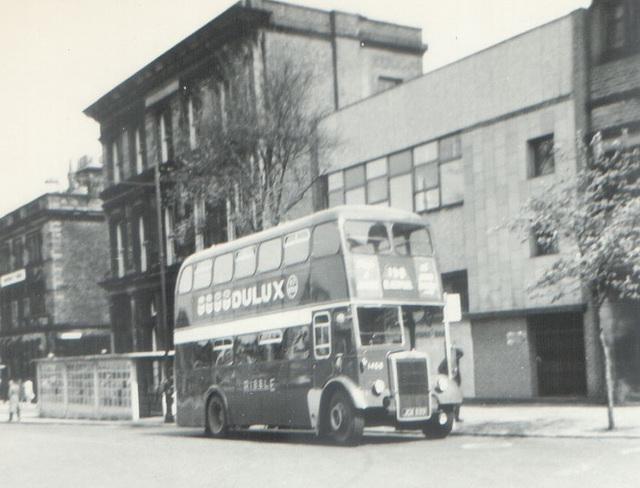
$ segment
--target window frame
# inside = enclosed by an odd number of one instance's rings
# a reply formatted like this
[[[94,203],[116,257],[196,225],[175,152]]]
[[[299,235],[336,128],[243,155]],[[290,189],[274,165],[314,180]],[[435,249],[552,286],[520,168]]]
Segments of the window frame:
[[[550,230],[541,229],[540,226],[533,224],[531,231],[531,257],[538,257],[551,256],[559,254],[558,237],[557,233]],[[548,244],[541,243],[540,240],[544,234],[550,235]]]
[[[555,138],[553,133],[549,133],[529,140],[527,141],[528,155],[528,175],[529,179],[533,179],[553,174],[555,173]],[[543,147],[550,143],[550,147],[545,148]],[[551,164],[547,170],[545,166]],[[544,154],[541,150],[544,149]],[[550,163],[548,161],[550,158]]]
[[[169,162],[173,157],[173,144],[172,123],[171,125],[172,117],[169,106],[165,106],[158,110],[156,124],[157,122],[158,146],[158,151],[159,163],[161,164]]]
[[[327,359],[331,356],[332,350],[332,342],[331,319],[329,312],[321,312],[315,314],[313,318],[313,331],[312,335],[314,356],[317,360]],[[318,332],[320,332],[320,337],[318,336]],[[322,338],[322,342],[318,341]]]
[[[276,238],[261,242],[258,247],[257,258],[256,273],[262,273],[277,270],[282,266],[283,260],[283,251],[282,238],[278,237]],[[266,249],[266,247],[271,245],[277,247],[278,255],[278,260],[271,263],[268,261],[263,261],[263,254],[265,253],[269,254],[275,251],[275,249]],[[266,263],[269,265],[262,265]]]
[[[308,261],[311,251],[311,230],[308,228],[304,228],[288,234],[284,236],[282,243],[283,253],[282,262],[283,266],[291,266]],[[288,254],[287,249],[300,244],[301,242],[304,246],[306,242],[306,253],[299,255],[303,258],[297,258],[294,260],[287,260]]]
[[[213,259],[209,258],[198,262],[194,265],[193,274],[193,280],[192,289],[195,291],[206,289],[212,286],[213,280]],[[205,276],[207,264],[209,268],[208,271],[208,281],[203,281],[201,284],[197,281],[201,274],[198,274],[199,270],[202,266],[205,266],[205,272],[200,271]]]
[[[464,161],[462,155],[462,141],[461,134],[457,133],[452,135],[422,143],[403,150],[388,154],[380,158],[355,165],[327,175],[327,203],[330,208],[343,204],[387,205],[419,213],[426,212],[463,204],[464,200]],[[443,191],[443,183],[448,181],[446,176],[455,174],[460,176],[452,180],[455,191]],[[419,180],[419,175],[426,171],[436,173],[434,178]],[[459,166],[456,171],[445,173],[446,167]],[[383,180],[385,187],[383,191],[379,186]],[[384,165],[384,172],[375,166]],[[411,193],[406,192],[407,185],[411,187]],[[399,168],[393,161],[401,163]],[[360,180],[364,171],[364,181]]]
[[[257,267],[257,250],[255,245],[251,245],[240,249],[234,252],[234,271],[233,275],[234,279],[241,279],[250,277],[255,275]],[[250,259],[251,259],[250,267],[245,271],[239,264]]]
[[[228,283],[232,281],[234,274],[234,269],[235,259],[233,251],[228,253],[222,254],[215,257],[214,261],[213,274],[213,285],[219,285]],[[219,268],[218,267],[221,262],[228,268],[224,270],[227,274],[222,275],[221,279],[216,272]],[[227,258],[230,262],[226,263]]]

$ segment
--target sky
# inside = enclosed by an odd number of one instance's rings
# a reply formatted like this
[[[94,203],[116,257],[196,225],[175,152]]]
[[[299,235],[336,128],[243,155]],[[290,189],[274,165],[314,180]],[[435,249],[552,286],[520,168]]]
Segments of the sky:
[[[0,0],[0,180],[0,217],[45,193],[65,190],[69,166],[86,154],[98,162],[101,156],[98,124],[83,114],[85,108],[147,64],[217,16],[236,1],[229,0]],[[429,47],[424,59],[424,71],[428,72],[590,4],[591,0],[291,0],[289,2],[316,8],[357,13],[369,18],[422,28],[424,41]]]

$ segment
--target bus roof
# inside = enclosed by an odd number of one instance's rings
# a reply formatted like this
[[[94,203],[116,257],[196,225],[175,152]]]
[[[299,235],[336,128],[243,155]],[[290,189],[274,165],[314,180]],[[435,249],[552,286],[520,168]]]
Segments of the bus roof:
[[[426,220],[419,215],[412,212],[394,208],[363,205],[344,205],[317,212],[295,220],[280,224],[275,227],[246,236],[230,242],[215,245],[191,255],[183,261],[183,267],[206,258],[224,254],[277,237],[308,227],[322,223],[342,219],[365,220],[397,220],[424,225],[428,225]]]

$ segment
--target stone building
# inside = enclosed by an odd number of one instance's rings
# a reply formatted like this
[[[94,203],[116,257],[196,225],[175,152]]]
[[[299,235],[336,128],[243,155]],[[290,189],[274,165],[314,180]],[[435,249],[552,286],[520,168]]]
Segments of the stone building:
[[[246,0],[235,5],[114,88],[86,109],[85,113],[99,122],[107,180],[102,196],[109,229],[110,269],[108,277],[100,283],[108,294],[116,352],[138,352],[170,349],[172,345],[172,298],[176,275],[182,259],[194,251],[195,245],[209,246],[227,239],[226,208],[205,208],[196,225],[194,239],[186,243],[178,238],[176,227],[191,215],[192,201],[176,206],[163,204],[159,217],[154,182],[154,168],[169,165],[198,146],[198,120],[219,105],[233,88],[224,78],[224,59],[243,59],[250,77],[261,76],[270,65],[285,56],[302,69],[310,70],[313,76],[313,97],[318,109],[329,112],[420,75],[424,50],[420,30],[366,19],[357,15],[311,9],[267,0]],[[166,270],[167,329],[162,328],[161,273]],[[313,201],[310,195],[298,209],[298,214],[312,211]]]
[[[4,366],[2,371],[3,387],[10,377],[18,379],[35,378],[35,365],[31,360],[49,356],[71,356],[100,353],[111,349],[111,340],[106,293],[96,284],[106,271],[107,255],[107,230],[98,194],[101,190],[102,167],[93,165],[86,159],[81,161],[77,170],[69,172],[69,189],[65,192],[45,194],[0,218],[0,361]]]
[[[323,128],[341,133],[345,142],[331,157],[327,174],[328,206],[351,202],[395,206],[423,213],[434,228],[445,288],[462,294],[464,320],[453,328],[454,341],[466,351],[462,362],[464,395],[483,398],[600,397],[603,392],[603,359],[596,331],[580,291],[556,301],[529,296],[525,288],[554,260],[555,250],[525,243],[498,226],[519,212],[528,195],[543,191],[545,184],[564,172],[576,171],[575,137],[601,131],[608,140],[622,136],[628,145],[640,145],[640,3],[633,1],[595,1],[588,10],[582,9],[337,112],[324,118]],[[613,330],[619,397],[636,399],[640,394],[640,329],[638,304],[627,303],[611,306],[606,326]]]

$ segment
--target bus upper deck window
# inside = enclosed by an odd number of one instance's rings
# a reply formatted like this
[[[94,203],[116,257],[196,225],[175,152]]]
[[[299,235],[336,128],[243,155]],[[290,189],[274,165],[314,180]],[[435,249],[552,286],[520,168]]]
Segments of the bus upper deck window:
[[[188,266],[184,268],[180,277],[178,288],[178,293],[181,294],[187,293],[191,291],[193,283],[193,266]]]
[[[214,284],[220,284],[229,282],[232,278],[233,274],[233,255],[230,253],[216,257],[214,264],[214,270],[213,274],[214,280]]]
[[[240,250],[236,253],[235,262],[235,278],[241,278],[251,276],[256,272],[256,254],[255,247],[251,246]]]
[[[306,261],[309,256],[310,233],[309,229],[302,229],[302,230],[292,233],[286,236],[284,242],[284,265],[290,265],[300,263]]]
[[[347,243],[350,251],[357,254],[379,254],[388,252],[390,249],[390,242],[386,226],[383,222],[347,221],[344,226]]]
[[[282,262],[282,248],[281,239],[277,238],[261,243],[258,250],[258,261],[257,268],[258,272],[265,272],[274,270],[279,268]]]
[[[213,261],[210,259],[203,261],[196,264],[194,272],[193,285],[193,290],[198,290],[206,288],[210,286],[212,281],[212,275]]]
[[[340,237],[337,226],[335,222],[328,222],[328,223],[317,225],[313,231],[312,244],[312,253],[314,257],[332,256],[337,254],[340,249]]]
[[[405,256],[433,256],[433,250],[430,235],[426,227],[420,225],[404,223],[395,223],[392,227],[394,249],[399,254]]]

